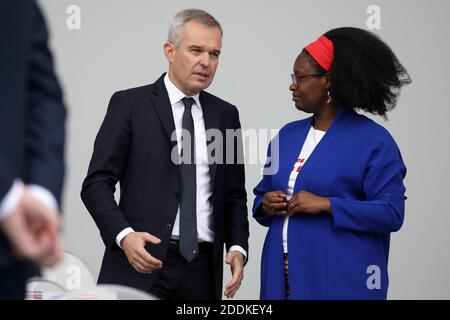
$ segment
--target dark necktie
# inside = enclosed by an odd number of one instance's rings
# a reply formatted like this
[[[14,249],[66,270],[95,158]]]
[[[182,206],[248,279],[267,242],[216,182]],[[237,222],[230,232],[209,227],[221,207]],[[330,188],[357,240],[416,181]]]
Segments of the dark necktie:
[[[195,99],[186,97],[182,99],[185,106],[182,122],[183,135],[181,157],[182,161],[181,166],[181,189],[180,212],[180,253],[188,262],[192,261],[198,252],[197,220],[196,217],[196,175],[195,152],[195,145],[194,124],[191,111]],[[185,137],[187,133],[189,136]]]

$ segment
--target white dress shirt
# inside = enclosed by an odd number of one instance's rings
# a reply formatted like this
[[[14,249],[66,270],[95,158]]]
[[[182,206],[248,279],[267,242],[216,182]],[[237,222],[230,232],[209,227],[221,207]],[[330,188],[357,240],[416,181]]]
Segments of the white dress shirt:
[[[197,224],[198,238],[200,242],[214,242],[214,233],[211,227],[212,219],[212,204],[209,200],[212,194],[211,184],[208,160],[206,135],[202,107],[199,98],[199,94],[192,96],[195,102],[192,107],[192,115],[194,123],[196,164],[196,196]],[[164,81],[172,108],[177,140],[178,151],[180,155],[181,149],[182,119],[185,108],[182,99],[187,96],[174,85],[166,74]],[[179,229],[180,209],[179,206],[172,232],[171,239],[179,239]],[[132,228],[126,228],[120,232],[116,238],[116,243],[120,248],[120,242],[125,236],[134,231]],[[247,253],[243,248],[237,245],[233,245],[229,251],[238,251],[242,253],[246,259]]]
[[[326,132],[325,131],[317,130],[312,126],[311,126],[306,139],[298,157],[294,165],[289,178],[287,190],[286,195],[288,200],[292,198],[295,185],[298,175],[301,170],[319,142],[320,142]],[[284,253],[288,253],[288,243],[287,238],[288,230],[289,216],[286,216],[284,220],[283,231],[283,247]]]

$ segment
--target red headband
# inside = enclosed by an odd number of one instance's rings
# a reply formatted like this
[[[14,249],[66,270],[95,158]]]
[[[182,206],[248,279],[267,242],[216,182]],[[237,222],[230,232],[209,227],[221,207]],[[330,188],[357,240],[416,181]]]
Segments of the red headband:
[[[334,47],[333,42],[329,40],[326,36],[323,35],[315,41],[311,43],[307,46],[305,48],[314,59],[322,68],[328,72],[330,72],[332,63],[334,58]]]

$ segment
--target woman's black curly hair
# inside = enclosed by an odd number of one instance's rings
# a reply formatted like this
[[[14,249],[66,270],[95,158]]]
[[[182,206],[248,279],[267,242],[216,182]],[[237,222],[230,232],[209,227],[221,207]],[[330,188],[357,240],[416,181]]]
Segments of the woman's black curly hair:
[[[331,69],[331,82],[330,93],[333,99],[341,105],[350,107],[386,117],[386,112],[392,110],[396,105],[401,86],[411,83],[409,75],[389,46],[382,41],[377,35],[363,29],[348,27],[331,29],[324,35],[334,43],[334,59]]]

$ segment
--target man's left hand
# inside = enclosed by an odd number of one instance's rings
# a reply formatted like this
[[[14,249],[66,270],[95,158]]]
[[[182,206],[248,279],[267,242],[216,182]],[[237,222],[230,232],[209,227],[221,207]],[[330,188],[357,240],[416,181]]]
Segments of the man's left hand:
[[[244,274],[244,257],[242,253],[238,251],[230,251],[227,255],[225,262],[230,265],[232,275],[232,279],[228,282],[225,288],[224,295],[228,298],[233,298],[235,294],[240,287]]]

